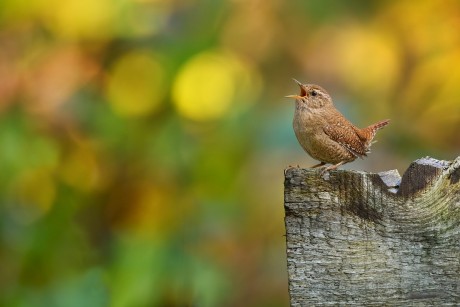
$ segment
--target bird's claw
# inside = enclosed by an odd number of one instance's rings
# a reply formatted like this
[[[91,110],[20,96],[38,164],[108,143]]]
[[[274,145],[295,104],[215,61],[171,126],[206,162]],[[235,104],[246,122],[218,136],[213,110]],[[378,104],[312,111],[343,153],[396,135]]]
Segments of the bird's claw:
[[[320,166],[322,167],[318,167],[318,171],[319,170],[321,171],[319,172],[321,176],[322,176],[331,169],[327,166]]]

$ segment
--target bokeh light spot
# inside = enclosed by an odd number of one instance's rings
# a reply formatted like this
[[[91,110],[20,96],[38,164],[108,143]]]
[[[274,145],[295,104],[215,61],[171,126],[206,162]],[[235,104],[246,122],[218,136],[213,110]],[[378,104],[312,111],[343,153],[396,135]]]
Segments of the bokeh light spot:
[[[340,50],[339,57],[339,70],[343,79],[349,87],[357,90],[368,89],[374,93],[385,94],[391,91],[397,82],[399,75],[399,51],[394,41],[382,32],[377,30],[370,30],[352,27],[349,31],[344,31],[338,40],[336,49]],[[372,61],[372,65],[365,59],[370,57],[379,61]]]
[[[246,101],[253,101],[260,88],[261,83],[258,74],[245,63],[230,53],[222,52],[212,52],[208,51],[199,54],[188,61],[179,72],[173,87],[173,101],[179,114],[187,118],[198,121],[214,120],[224,116],[230,109],[236,98]]]
[[[41,10],[44,21],[54,33],[65,38],[101,38],[108,37],[113,33],[114,15],[114,8],[113,3],[109,0],[100,0],[96,1],[88,0],[76,0],[58,1],[51,0],[42,2]]]
[[[143,116],[151,113],[159,109],[163,96],[163,71],[159,62],[153,54],[141,51],[137,51],[125,55],[118,60],[112,68],[107,80],[106,89],[106,95],[113,111],[122,116],[129,117]]]
[[[86,144],[80,140],[80,144],[70,152],[63,156],[61,166],[60,164],[59,173],[60,177],[65,183],[81,192],[89,192],[98,189],[102,183],[102,177],[99,162],[97,158],[97,154],[90,144]]]
[[[34,221],[49,211],[53,204],[55,199],[56,193],[55,183],[52,177],[50,170],[46,168],[39,168],[41,169],[32,170],[23,174],[14,182],[12,192],[15,200],[14,207],[10,207],[10,212],[16,220],[22,223],[29,223]]]

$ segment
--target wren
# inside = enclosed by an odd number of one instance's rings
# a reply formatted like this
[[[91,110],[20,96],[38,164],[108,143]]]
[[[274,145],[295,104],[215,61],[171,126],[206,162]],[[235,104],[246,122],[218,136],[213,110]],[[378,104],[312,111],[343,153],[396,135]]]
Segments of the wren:
[[[322,87],[312,84],[303,84],[298,81],[293,79],[300,86],[300,95],[290,95],[286,97],[295,99],[295,110],[293,122],[293,129],[298,140],[303,149],[312,157],[320,162],[311,168],[322,167],[324,172],[335,169],[342,165],[353,161],[357,158],[363,158],[370,152],[370,148],[377,131],[385,126],[389,123],[388,119],[380,121],[367,127],[362,129],[355,126],[342,115],[335,107],[330,96]],[[329,166],[324,166],[327,164],[333,164]]]

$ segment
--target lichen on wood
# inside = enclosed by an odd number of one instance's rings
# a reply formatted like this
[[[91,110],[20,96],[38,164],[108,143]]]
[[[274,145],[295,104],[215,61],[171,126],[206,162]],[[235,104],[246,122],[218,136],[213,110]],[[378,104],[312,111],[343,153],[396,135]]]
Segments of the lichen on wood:
[[[440,161],[427,157],[413,162],[401,178],[397,171],[378,173],[339,170],[330,172],[322,176],[318,170],[294,168],[285,172],[285,214],[287,249],[287,260],[291,306],[345,305],[364,306],[453,306],[460,305],[460,157],[451,162]]]

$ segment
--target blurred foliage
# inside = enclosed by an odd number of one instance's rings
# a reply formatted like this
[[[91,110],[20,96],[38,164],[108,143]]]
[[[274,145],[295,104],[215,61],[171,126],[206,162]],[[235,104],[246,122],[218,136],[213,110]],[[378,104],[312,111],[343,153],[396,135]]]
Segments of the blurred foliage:
[[[460,99],[460,3],[456,1],[358,1],[202,0],[40,0],[28,1],[4,0],[0,2],[0,226],[0,306],[288,306],[283,214],[283,168],[289,164],[313,165],[298,145],[291,129],[292,104],[282,96],[298,92],[291,78],[324,86],[333,96],[336,104],[353,122],[363,126],[384,118],[392,118],[391,126],[380,132],[372,156],[346,167],[377,171],[398,168],[403,171],[413,159],[426,155],[452,160],[459,153]]]

